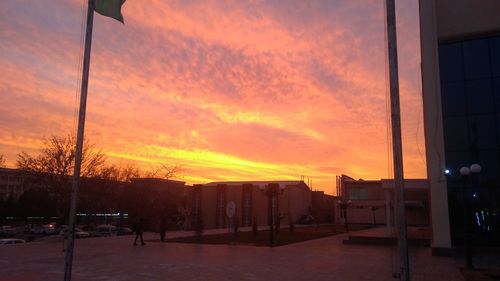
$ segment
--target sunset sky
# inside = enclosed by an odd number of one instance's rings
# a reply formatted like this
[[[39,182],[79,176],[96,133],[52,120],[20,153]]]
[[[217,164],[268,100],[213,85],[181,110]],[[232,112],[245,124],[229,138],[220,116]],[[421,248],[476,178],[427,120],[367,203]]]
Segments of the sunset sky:
[[[190,183],[231,180],[299,180],[302,175],[312,178],[314,190],[335,191],[335,175],[346,174],[355,178],[377,179],[390,177],[388,158],[386,97],[386,74],[383,0],[286,0],[215,1],[127,0],[122,9],[126,24],[95,14],[87,113],[86,137],[105,152],[111,163],[134,163],[146,169],[162,163],[183,165],[183,171],[179,178]],[[16,155],[22,151],[36,154],[44,139],[54,135],[64,136],[76,130],[75,118],[76,96],[79,92],[82,34],[87,0],[16,0],[0,1],[0,153],[5,156],[9,167],[15,167]],[[405,170],[405,177],[425,177],[425,151],[423,137],[419,62],[418,0],[405,0],[397,2],[398,34]]]

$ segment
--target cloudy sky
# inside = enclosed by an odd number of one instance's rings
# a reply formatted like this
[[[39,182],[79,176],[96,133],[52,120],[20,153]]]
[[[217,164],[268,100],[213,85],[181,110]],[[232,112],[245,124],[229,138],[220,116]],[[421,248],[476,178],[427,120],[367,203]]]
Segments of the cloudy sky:
[[[385,178],[390,175],[387,133],[387,99],[383,0],[286,0],[212,1],[164,0],[146,1],[128,0],[123,7],[125,25],[100,15],[95,16],[87,113],[86,136],[106,153],[110,162],[125,164],[131,162],[145,168],[164,163],[177,163],[184,167],[181,179],[191,183],[228,180],[300,179],[301,174],[313,179],[313,187],[333,194],[336,175],[346,174],[356,178],[373,179]],[[75,113],[81,68],[82,29],[87,0],[13,0],[0,2],[0,153],[6,157],[8,166],[14,167],[17,152],[37,153],[45,138],[55,135],[63,136],[75,131]],[[401,0],[397,10],[405,170],[405,177],[425,177],[425,149],[423,144],[419,62],[418,5],[417,0]]]

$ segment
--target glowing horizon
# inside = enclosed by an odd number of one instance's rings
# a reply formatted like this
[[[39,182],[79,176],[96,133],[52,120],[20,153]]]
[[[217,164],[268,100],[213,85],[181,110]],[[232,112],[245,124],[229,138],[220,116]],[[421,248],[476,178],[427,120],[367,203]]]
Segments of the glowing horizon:
[[[181,179],[189,184],[226,180],[299,180],[302,175],[313,179],[313,189],[334,193],[335,175],[346,174],[355,178],[374,179],[386,178],[391,175],[387,138],[384,18],[383,1],[377,0],[352,3],[348,0],[330,1],[254,1],[229,3],[221,1],[157,1],[145,5],[139,1],[127,1],[123,7],[125,25],[99,15],[95,15],[85,136],[105,152],[111,163],[134,163],[142,169],[162,163],[183,165]],[[6,158],[8,166],[14,167],[17,153],[24,151],[34,154],[51,134],[62,136],[75,131],[75,94],[80,92],[77,83],[80,77],[83,14],[87,0],[40,0],[36,1],[5,1],[0,4],[0,103],[0,151]],[[398,5],[398,34],[405,170],[405,178],[426,178],[422,123],[419,68],[418,1],[411,1]]]

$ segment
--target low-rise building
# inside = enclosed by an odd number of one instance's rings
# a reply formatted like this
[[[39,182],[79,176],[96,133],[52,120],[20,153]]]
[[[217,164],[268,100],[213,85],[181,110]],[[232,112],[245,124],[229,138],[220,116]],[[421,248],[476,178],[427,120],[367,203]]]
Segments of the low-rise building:
[[[188,210],[190,215],[190,228],[196,228],[196,223],[203,223],[203,227],[208,229],[213,228],[224,228],[235,223],[243,227],[257,225],[269,225],[271,209],[275,215],[275,221],[283,225],[287,225],[291,222],[296,223],[304,216],[312,213],[312,193],[309,187],[302,181],[239,181],[235,182],[216,182],[200,185],[194,185],[190,191],[190,197]],[[226,214],[226,210],[229,204],[235,206],[235,213],[234,217],[230,219]],[[274,198],[270,196],[269,189],[275,188],[275,194]]]
[[[312,191],[312,215],[315,221],[319,223],[330,223],[334,222],[335,214],[335,210],[334,206],[335,204],[336,196],[325,194],[324,191]]]
[[[340,181],[340,195],[335,202],[335,222],[345,222],[346,217],[349,223],[372,224],[388,225],[389,227],[394,224],[394,181],[389,179],[375,180],[356,180],[342,174]],[[416,226],[429,225],[430,221],[429,198],[429,188],[427,179],[405,179],[405,198],[407,225],[412,225]]]

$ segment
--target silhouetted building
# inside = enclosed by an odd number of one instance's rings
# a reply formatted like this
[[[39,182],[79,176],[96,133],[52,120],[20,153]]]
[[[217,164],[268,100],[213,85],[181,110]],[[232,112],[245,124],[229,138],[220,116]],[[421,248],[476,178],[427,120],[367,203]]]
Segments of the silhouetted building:
[[[9,196],[16,201],[24,192],[26,188],[25,185],[25,176],[19,170],[15,169],[4,168],[0,168],[0,200],[5,201]]]
[[[335,210],[334,206],[336,197],[331,195],[325,194],[324,191],[312,191],[312,215],[315,221],[325,223],[330,223],[334,222]]]
[[[216,182],[200,185],[194,185],[190,190],[191,198],[188,209],[190,220],[187,226],[189,228],[195,228],[196,223],[201,220],[205,228],[226,228],[230,223],[226,213],[227,204],[233,201],[236,206],[236,211],[235,218],[237,219],[239,226],[252,226],[254,222],[258,225],[269,225],[269,198],[266,194],[266,188],[271,184],[275,184],[279,185],[276,214],[280,219],[281,225],[287,225],[291,222],[297,223],[302,216],[311,214],[312,210],[312,193],[309,187],[302,181],[240,181],[236,182]]]

